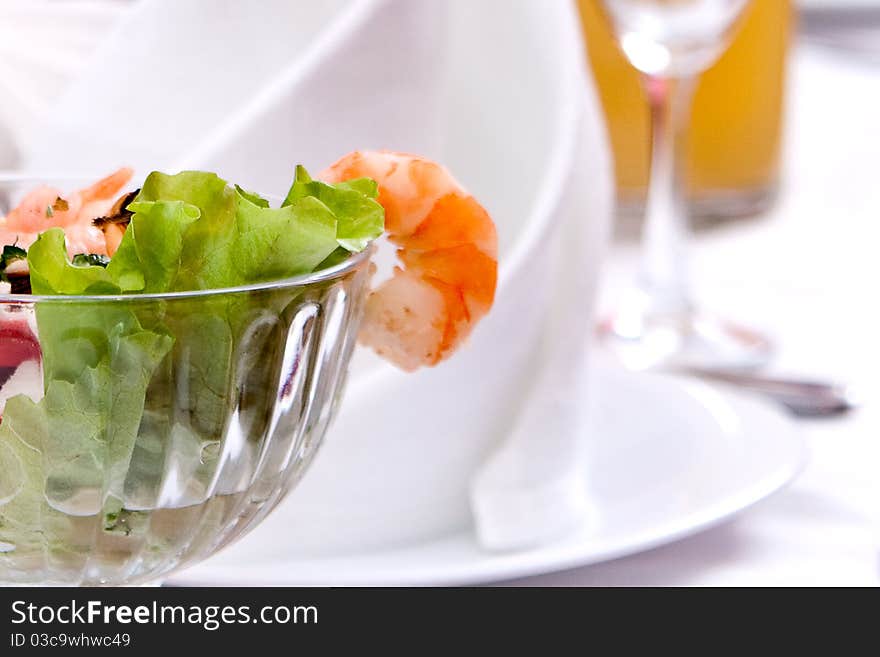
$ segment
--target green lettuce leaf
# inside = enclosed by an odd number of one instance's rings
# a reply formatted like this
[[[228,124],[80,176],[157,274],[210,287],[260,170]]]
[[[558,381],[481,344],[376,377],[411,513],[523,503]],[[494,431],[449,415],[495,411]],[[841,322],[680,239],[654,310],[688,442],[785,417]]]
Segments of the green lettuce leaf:
[[[59,295],[107,294],[115,294],[121,291],[111,274],[104,267],[96,265],[75,265],[68,256],[63,228],[52,228],[40,235],[30,248],[28,254],[28,262],[30,271],[31,287],[34,294]]]
[[[42,234],[27,253],[34,294],[86,294],[153,293],[229,287],[299,275],[319,269],[340,246],[350,253],[365,249],[384,229],[384,210],[376,200],[378,193],[375,181],[363,179],[332,185],[312,180],[304,168],[298,166],[295,180],[281,206],[273,209],[263,197],[236,186],[232,187],[213,173],[187,171],[172,175],[155,172],[148,176],[138,196],[126,207],[134,213],[117,251],[106,267],[78,259],[76,265],[68,258],[62,229],[56,227]]]
[[[384,229],[384,210],[375,199],[378,195],[378,187],[375,181],[364,178],[333,185],[313,180],[304,168],[299,166],[296,171],[296,177],[284,201],[283,206],[294,205],[306,198],[315,198],[328,207],[337,219],[336,238],[338,244],[350,252],[358,252],[364,249],[369,242],[381,235]]]
[[[201,216],[199,208],[181,201],[141,201],[129,203],[128,208],[133,215],[117,251],[107,266],[108,274],[117,286],[125,292],[145,292],[150,293],[174,290],[182,259],[183,237],[186,229]]]
[[[235,189],[238,194],[255,205],[265,208],[270,207],[269,201],[255,192],[245,190],[238,185],[234,185]]]

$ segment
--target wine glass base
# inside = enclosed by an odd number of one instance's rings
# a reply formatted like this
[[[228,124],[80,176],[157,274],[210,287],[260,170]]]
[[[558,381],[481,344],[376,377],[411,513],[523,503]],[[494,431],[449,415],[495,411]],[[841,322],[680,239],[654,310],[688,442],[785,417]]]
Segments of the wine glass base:
[[[641,370],[656,368],[687,369],[754,369],[767,363],[773,353],[773,345],[769,338],[756,330],[698,311],[667,314],[619,313],[600,323],[599,334],[602,341],[628,369]]]

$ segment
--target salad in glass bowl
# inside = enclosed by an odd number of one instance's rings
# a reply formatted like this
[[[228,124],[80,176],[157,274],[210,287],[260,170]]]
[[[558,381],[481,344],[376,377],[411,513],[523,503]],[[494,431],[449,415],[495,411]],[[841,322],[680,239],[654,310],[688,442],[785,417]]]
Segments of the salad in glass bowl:
[[[130,189],[131,170],[124,169],[77,191],[67,191],[64,182],[0,179],[0,199],[8,208],[0,223],[0,452],[0,584],[133,584],[151,581],[208,556],[250,530],[293,488],[314,456],[339,401],[356,338],[405,370],[435,365],[453,353],[492,304],[496,280],[496,235],[490,216],[441,166],[422,157],[381,151],[351,153],[313,179],[299,166],[287,196],[275,207],[259,195],[206,172],[150,173],[138,189]],[[384,233],[397,248],[399,263],[389,278],[371,290],[373,241]]]

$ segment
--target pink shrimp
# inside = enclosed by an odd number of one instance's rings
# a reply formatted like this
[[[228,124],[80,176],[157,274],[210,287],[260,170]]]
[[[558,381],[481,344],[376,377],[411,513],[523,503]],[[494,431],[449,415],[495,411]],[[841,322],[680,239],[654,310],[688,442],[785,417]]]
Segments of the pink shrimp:
[[[402,266],[395,267],[393,276],[369,294],[359,340],[407,372],[436,364],[453,353],[492,306],[497,280],[497,237],[494,223],[486,211],[441,165],[419,156],[383,151],[363,151],[346,155],[318,176],[329,183],[364,177],[373,178],[379,185],[379,202],[386,210],[385,227],[389,240],[398,247],[398,257]]]
[[[65,231],[69,254],[84,253],[107,254],[107,241],[102,230],[92,225],[92,220],[105,215],[114,204],[114,198],[129,181],[134,173],[130,168],[124,167],[86,188],[67,194],[53,187],[42,185],[27,193],[17,207],[10,211],[8,215],[0,220],[0,244],[16,244],[25,249],[35,241],[38,234],[52,227],[62,227]]]

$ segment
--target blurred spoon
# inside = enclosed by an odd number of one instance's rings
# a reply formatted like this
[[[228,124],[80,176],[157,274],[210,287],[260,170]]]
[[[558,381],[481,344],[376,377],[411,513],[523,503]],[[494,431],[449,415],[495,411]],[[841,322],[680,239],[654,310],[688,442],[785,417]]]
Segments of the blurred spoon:
[[[770,398],[784,406],[794,414],[803,417],[819,417],[843,414],[858,406],[861,401],[852,387],[842,383],[761,375],[752,373],[728,370],[687,367],[680,371],[702,378],[725,383]]]
[[[869,4],[863,1],[854,3],[815,3],[819,6],[800,8],[800,32],[809,42],[847,54],[853,55],[869,63],[880,64],[880,6],[875,3]]]

